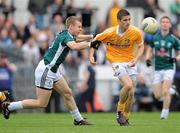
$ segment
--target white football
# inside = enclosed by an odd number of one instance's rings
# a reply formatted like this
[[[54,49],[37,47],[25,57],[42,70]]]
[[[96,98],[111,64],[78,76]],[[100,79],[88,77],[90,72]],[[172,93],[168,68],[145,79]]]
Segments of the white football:
[[[158,28],[158,22],[156,21],[157,20],[152,17],[149,17],[145,18],[142,22],[142,30],[146,33],[152,34],[156,33],[156,32]]]

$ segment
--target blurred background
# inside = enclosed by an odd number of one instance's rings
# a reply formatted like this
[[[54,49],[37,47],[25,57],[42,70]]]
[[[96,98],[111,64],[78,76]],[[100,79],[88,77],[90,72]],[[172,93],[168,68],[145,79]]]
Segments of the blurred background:
[[[171,32],[180,39],[180,0],[37,0],[0,0],[0,91],[7,90],[11,92],[11,100],[21,100],[25,98],[34,98],[36,90],[34,84],[34,72],[35,68],[51,44],[56,34],[65,29],[64,21],[69,16],[76,15],[81,17],[83,21],[83,32],[86,34],[96,34],[111,26],[115,26],[117,24],[116,19],[116,15],[119,9],[126,8],[131,14],[132,20],[132,24],[140,28],[142,19],[150,16],[158,19],[165,14],[171,18],[173,25]],[[105,59],[105,48],[101,45],[96,56],[98,65],[94,67],[89,64],[88,57],[88,50],[78,51],[71,51],[64,62],[60,67],[59,71],[65,77],[73,91],[78,106],[81,112],[104,112],[115,111],[118,98],[118,94],[121,87],[117,79],[113,77],[113,76],[110,64]],[[138,81],[135,94],[136,100],[133,106],[133,111],[159,111],[162,105],[162,101],[156,101],[152,94],[152,72],[153,68],[146,66],[144,57],[143,55],[138,64],[138,68],[139,72],[138,77]],[[67,111],[60,96],[54,91],[48,107],[46,109],[32,110],[23,110],[23,112],[45,112],[47,113],[54,112],[58,113]],[[176,73],[174,79],[174,85],[180,93],[180,65],[179,61],[176,65]],[[180,111],[180,100],[178,97],[172,96],[171,111]],[[1,69],[3,65],[8,65],[8,70]],[[147,44],[145,39],[145,53]]]

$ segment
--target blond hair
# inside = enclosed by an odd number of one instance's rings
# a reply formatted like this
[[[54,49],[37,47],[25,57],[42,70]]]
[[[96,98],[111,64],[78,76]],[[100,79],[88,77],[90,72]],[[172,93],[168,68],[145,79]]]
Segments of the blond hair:
[[[70,28],[68,27],[73,24],[77,21],[81,22],[81,19],[79,17],[75,16],[71,16],[67,18],[65,24],[66,24],[66,28]]]

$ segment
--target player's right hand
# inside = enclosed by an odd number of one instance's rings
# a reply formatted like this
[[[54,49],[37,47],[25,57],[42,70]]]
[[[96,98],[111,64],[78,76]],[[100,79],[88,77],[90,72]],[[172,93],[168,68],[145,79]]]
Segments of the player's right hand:
[[[172,64],[177,62],[176,58],[169,57],[168,60],[169,63],[173,63]]]
[[[146,62],[146,64],[148,67],[152,66],[152,61],[149,59],[147,59]]]
[[[92,41],[90,45],[90,47],[91,47],[97,50],[99,47],[101,43],[101,41],[95,40],[97,41]]]

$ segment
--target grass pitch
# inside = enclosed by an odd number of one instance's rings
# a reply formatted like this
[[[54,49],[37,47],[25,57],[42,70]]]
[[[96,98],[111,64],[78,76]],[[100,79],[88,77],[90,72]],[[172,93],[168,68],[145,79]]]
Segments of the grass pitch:
[[[9,120],[5,120],[1,114],[0,117],[0,133],[180,133],[180,113],[170,113],[169,119],[165,120],[161,120],[159,119],[160,113],[158,112],[154,112],[156,113],[132,113],[130,119],[131,126],[126,127],[122,127],[117,124],[115,117],[115,113],[101,113],[83,114],[84,117],[87,117],[90,122],[94,124],[95,125],[89,126],[74,126],[72,123],[72,119],[69,113],[49,114],[42,114],[44,113],[36,114],[30,114],[32,113],[23,114],[17,113],[19,114],[11,114],[10,118]]]

